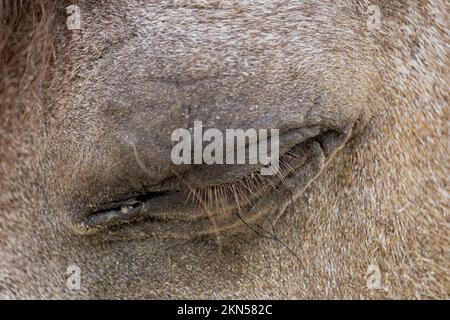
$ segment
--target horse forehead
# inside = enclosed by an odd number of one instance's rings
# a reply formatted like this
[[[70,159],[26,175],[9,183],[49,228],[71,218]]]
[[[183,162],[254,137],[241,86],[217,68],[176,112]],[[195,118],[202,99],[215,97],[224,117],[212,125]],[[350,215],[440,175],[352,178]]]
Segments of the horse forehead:
[[[315,78],[318,73],[333,73],[340,65],[351,70],[354,60],[364,63],[362,57],[364,39],[355,30],[355,15],[343,13],[342,6],[329,1],[239,1],[177,1],[173,2],[155,1],[146,4],[123,1],[103,10],[100,16],[98,10],[82,9],[83,31],[86,42],[96,49],[86,55],[86,48],[81,52],[85,59],[98,56],[100,51],[99,67],[93,69],[110,76],[109,81],[119,78],[116,74],[126,74],[128,84],[136,79],[141,83],[141,74],[145,74],[149,80],[175,78],[179,81],[220,76],[231,77],[256,73],[259,79],[270,79],[279,84],[284,76],[291,73],[302,74],[304,78]],[[351,57],[352,64],[346,63],[345,57]]]
[[[344,35],[351,25],[350,20],[361,13],[350,1],[344,4],[331,1],[256,1],[200,1],[178,1],[174,2],[158,1],[153,1],[149,3],[138,3],[126,1],[120,1],[109,7],[103,8],[101,14],[95,8],[95,4],[90,8],[82,9],[82,17],[85,21],[82,27],[86,28],[99,23],[103,25],[103,31],[97,28],[96,32],[101,32],[108,29],[108,25],[113,25],[114,29],[121,31],[129,31],[135,35],[149,35],[162,38],[170,45],[173,40],[177,40],[176,45],[182,47],[191,44],[198,46],[204,44],[217,46],[222,41],[230,46],[238,44],[242,47],[246,43],[239,43],[243,39],[250,40],[254,46],[256,41],[265,42],[278,42],[287,38],[298,37],[306,40],[316,38],[328,34],[338,32]],[[118,24],[123,23],[122,28],[117,28]],[[217,41],[211,44],[211,40]]]

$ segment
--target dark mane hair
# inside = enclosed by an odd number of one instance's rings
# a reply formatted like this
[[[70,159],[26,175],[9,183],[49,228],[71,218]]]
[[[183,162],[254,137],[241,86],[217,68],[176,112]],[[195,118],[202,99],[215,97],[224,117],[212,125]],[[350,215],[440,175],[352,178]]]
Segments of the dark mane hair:
[[[15,133],[18,128],[18,124],[23,124],[29,109],[34,107],[41,93],[46,79],[48,79],[50,67],[55,59],[55,32],[59,23],[58,19],[64,19],[65,12],[57,8],[58,1],[50,0],[34,0],[30,1],[20,0],[0,0],[0,119],[0,133],[5,138],[3,143],[7,143],[8,136]]]
[[[12,1],[4,0],[0,3],[0,19],[2,26],[0,33],[0,66],[2,74],[2,78],[0,81],[0,92],[15,87],[32,84],[39,86],[43,81],[54,56],[53,42],[54,38],[54,21],[57,15],[55,1],[49,0],[36,0],[30,1],[16,0]]]

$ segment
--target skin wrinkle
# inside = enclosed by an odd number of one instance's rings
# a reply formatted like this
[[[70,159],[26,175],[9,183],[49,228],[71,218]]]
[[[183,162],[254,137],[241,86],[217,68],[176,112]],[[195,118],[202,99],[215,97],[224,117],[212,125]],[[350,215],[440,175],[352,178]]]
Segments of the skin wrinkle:
[[[409,9],[406,1],[372,1],[382,12],[382,29],[368,32],[365,1],[245,1],[174,1],[80,1],[83,27],[80,32],[66,30],[64,8],[72,3],[38,0],[21,10],[35,13],[32,20],[23,19],[14,30],[17,44],[0,32],[0,64],[3,75],[0,84],[1,143],[0,148],[0,275],[0,296],[18,298],[444,298],[448,298],[449,286],[448,177],[448,60],[446,47],[448,18],[446,1],[415,1],[416,6]],[[170,147],[165,140],[175,128],[186,128],[195,120],[202,120],[206,127],[228,128],[275,127],[285,131],[302,126],[338,129],[357,122],[351,138],[313,181],[296,181],[308,185],[305,191],[278,200],[278,191],[261,198],[275,199],[271,205],[278,210],[295,201],[291,208],[249,223],[261,235],[249,229],[235,235],[169,241],[148,235],[150,228],[165,229],[165,224],[145,224],[90,236],[76,235],[69,229],[74,216],[92,213],[104,204],[147,191],[162,180],[188,170],[167,163]],[[206,205],[229,201],[239,208],[249,203],[235,191],[243,187],[217,190],[219,197]],[[82,278],[81,290],[73,292],[65,287],[67,267],[70,263],[80,265]],[[379,265],[382,275],[382,289],[370,290],[366,286],[368,264]],[[202,189],[194,194],[201,207],[206,196],[215,197],[213,189]],[[189,234],[202,226],[179,223]],[[250,179],[248,195],[259,185]],[[315,172],[298,170],[301,177]],[[317,166],[320,161],[308,162],[309,167]],[[142,162],[136,162],[134,149]]]

